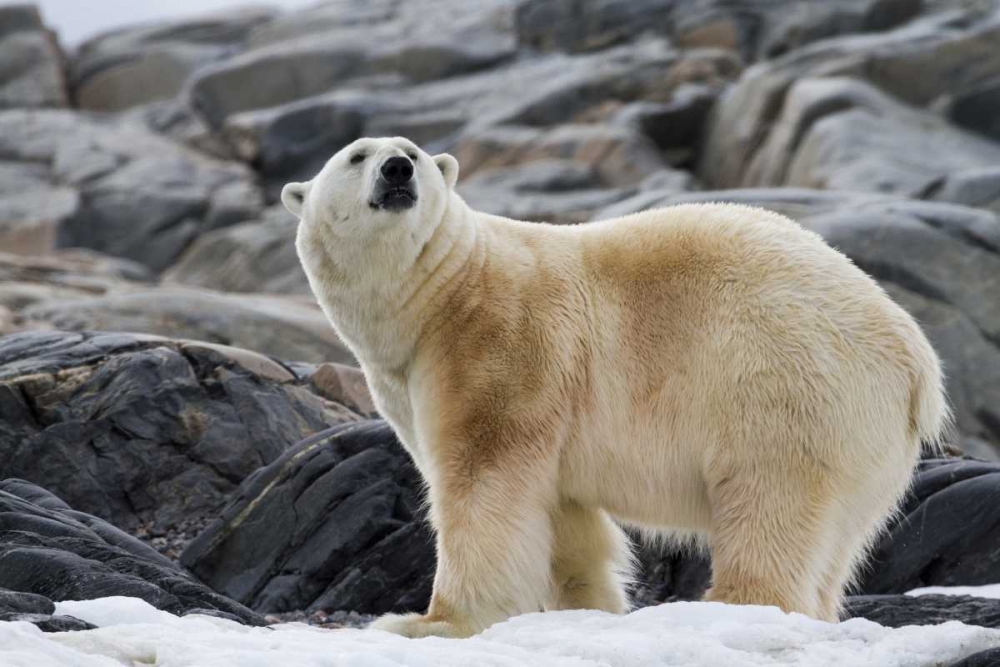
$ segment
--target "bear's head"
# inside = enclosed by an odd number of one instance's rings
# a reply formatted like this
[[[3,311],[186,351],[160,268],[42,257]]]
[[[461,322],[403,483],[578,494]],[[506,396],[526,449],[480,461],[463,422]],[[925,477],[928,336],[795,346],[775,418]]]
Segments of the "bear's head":
[[[341,238],[366,239],[383,232],[408,230],[413,236],[423,236],[435,226],[445,212],[458,175],[458,163],[452,156],[445,154],[431,156],[403,137],[358,139],[335,154],[312,181],[287,183],[282,190],[281,199],[287,209],[302,220],[303,224],[317,226],[326,234]]]

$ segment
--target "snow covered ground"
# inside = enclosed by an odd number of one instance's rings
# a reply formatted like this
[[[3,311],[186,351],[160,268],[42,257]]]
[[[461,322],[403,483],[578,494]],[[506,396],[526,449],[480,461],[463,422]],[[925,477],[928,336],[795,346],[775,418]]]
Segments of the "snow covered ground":
[[[163,667],[320,667],[467,666],[492,667],[679,666],[690,667],[743,666],[874,667],[947,665],[977,651],[1000,646],[1000,631],[952,623],[931,627],[888,629],[860,618],[833,625],[763,607],[740,607],[711,603],[674,603],[643,609],[626,616],[584,611],[525,615],[498,625],[469,640],[422,639],[410,640],[369,630],[325,630],[295,623],[256,629],[209,617],[175,617],[132,598],[106,598],[100,600],[58,603],[58,613],[72,615],[100,626],[96,631],[44,634],[28,622],[0,623],[0,665],[7,667],[113,667],[143,665]]]

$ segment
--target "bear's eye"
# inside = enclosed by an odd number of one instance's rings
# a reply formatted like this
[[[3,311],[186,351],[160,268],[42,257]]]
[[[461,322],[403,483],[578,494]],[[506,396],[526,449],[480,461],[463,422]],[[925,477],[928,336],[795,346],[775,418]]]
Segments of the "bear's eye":
[[[365,160],[366,155],[363,153],[359,153],[354,155],[350,158],[350,164],[359,164]]]
[[[411,161],[417,161],[418,157],[418,155],[414,152],[408,152],[407,155]]]

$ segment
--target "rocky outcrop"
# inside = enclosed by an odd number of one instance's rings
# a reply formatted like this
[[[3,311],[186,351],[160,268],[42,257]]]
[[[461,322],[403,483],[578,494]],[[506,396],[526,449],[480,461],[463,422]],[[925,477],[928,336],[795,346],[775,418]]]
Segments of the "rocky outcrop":
[[[253,476],[241,488],[233,503],[182,553],[181,562],[214,589],[261,612],[285,612],[295,610],[354,610],[364,614],[421,609],[429,598],[434,562],[432,538],[421,516],[419,474],[385,422],[373,421],[338,427],[305,440]]]
[[[118,333],[90,334],[29,332],[0,338],[0,477],[19,477],[45,487],[78,509],[93,514],[125,530],[153,537],[189,536],[215,516],[239,485],[255,470],[278,459],[291,444],[332,425],[358,420],[358,413],[321,395],[308,380],[315,367],[290,368],[254,352],[203,343]]]
[[[0,605],[0,620],[28,620],[48,631],[88,629],[92,626],[75,618],[55,615],[54,601],[90,599],[120,595],[139,598],[158,608],[176,614],[209,613],[252,625],[263,625],[263,619],[246,608],[216,593],[187,574],[175,564],[142,542],[99,518],[74,510],[59,498],[37,486],[15,478],[0,482]]]

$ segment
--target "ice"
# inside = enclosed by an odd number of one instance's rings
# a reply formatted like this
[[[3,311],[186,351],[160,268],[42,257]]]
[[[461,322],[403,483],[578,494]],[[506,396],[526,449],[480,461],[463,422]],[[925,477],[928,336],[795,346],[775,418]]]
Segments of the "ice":
[[[434,638],[411,640],[372,630],[327,630],[294,623],[255,629],[219,618],[199,616],[175,617],[136,599],[118,597],[58,604],[58,613],[70,614],[100,626],[97,630],[44,634],[28,622],[0,622],[0,665],[14,667],[99,667],[145,665],[161,667],[342,667],[442,667],[475,665],[481,667],[650,667],[785,666],[808,667],[911,667],[947,665],[975,652],[1000,646],[1000,631],[952,622],[937,626],[890,629],[859,618],[834,625],[764,607],[743,607],[704,602],[678,602],[647,608],[622,617],[595,611],[571,611],[524,615],[494,626],[475,638],[461,640]]]

